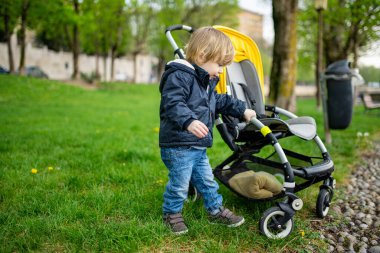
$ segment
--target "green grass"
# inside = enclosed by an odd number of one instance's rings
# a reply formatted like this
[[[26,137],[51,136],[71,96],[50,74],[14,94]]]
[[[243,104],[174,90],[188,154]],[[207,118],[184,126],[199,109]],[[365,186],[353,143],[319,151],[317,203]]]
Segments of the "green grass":
[[[167,178],[167,171],[160,159],[158,144],[159,110],[159,94],[157,85],[141,85],[107,84],[98,90],[91,91],[51,81],[0,75],[0,252],[40,251],[47,252],[85,251],[126,252],[281,252],[324,252],[326,244],[319,239],[319,232],[313,229],[310,221],[315,219],[316,187],[300,192],[299,196],[306,202],[304,208],[295,217],[295,227],[293,233],[286,239],[270,241],[258,232],[258,221],[262,213],[275,203],[252,203],[240,198],[221,186],[226,206],[245,216],[246,224],[234,230],[209,224],[201,202],[185,204],[184,215],[190,229],[188,235],[178,237],[171,235],[161,221],[162,196]],[[363,107],[357,107],[351,127],[343,131],[332,131],[333,144],[328,147],[336,165],[337,182],[342,184],[357,157],[358,148],[367,144],[357,140],[357,131],[370,132],[370,137],[379,130],[380,118],[374,113],[363,114]],[[215,134],[214,148],[208,150],[211,164],[215,166],[231,153],[219,136]],[[313,100],[300,100],[298,104],[298,114],[316,117],[322,134],[321,113],[315,110]],[[303,147],[291,140],[284,143],[295,149]],[[38,174],[31,174],[31,168],[37,168]],[[300,236],[300,230],[305,231],[305,237]]]

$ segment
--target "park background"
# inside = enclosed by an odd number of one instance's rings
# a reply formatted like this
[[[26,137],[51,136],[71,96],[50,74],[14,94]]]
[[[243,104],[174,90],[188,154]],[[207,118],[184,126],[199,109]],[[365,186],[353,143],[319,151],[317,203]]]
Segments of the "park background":
[[[0,171],[0,245],[2,252],[37,251],[57,252],[76,251],[169,252],[326,252],[329,244],[321,237],[321,227],[333,225],[336,218],[333,210],[326,221],[316,219],[315,212],[315,200],[318,193],[318,186],[301,192],[299,196],[305,201],[305,206],[296,216],[296,228],[288,238],[272,241],[259,234],[257,223],[261,214],[274,203],[248,203],[221,186],[226,205],[245,216],[248,224],[235,230],[220,229],[209,225],[201,203],[188,203],[185,207],[185,217],[191,228],[188,236],[176,237],[170,234],[161,221],[161,204],[167,173],[159,157],[158,141],[159,123],[158,111],[160,98],[157,83],[165,63],[173,57],[173,52],[163,33],[167,26],[179,23],[196,26],[219,24],[239,29],[238,15],[241,11],[238,1],[105,1],[77,1],[1,0],[0,9],[1,61],[6,73],[0,76]],[[316,90],[316,74],[318,17],[314,1],[275,1],[293,23],[283,24],[282,28],[297,39],[284,41],[286,52],[280,56],[280,60],[295,62],[288,73],[278,73],[272,77],[273,50],[281,48],[274,43],[265,39],[267,32],[264,25],[260,36],[251,35],[261,51],[267,88],[275,83],[289,91],[283,99],[299,115],[307,115],[315,118],[319,127],[318,132],[323,139],[323,112],[313,91],[308,97],[296,97],[296,83]],[[376,55],[379,38],[380,5],[377,0],[349,1],[331,0],[323,11],[325,26],[323,36],[325,46],[323,51],[324,67],[335,60],[349,59],[365,79],[362,89],[377,89],[380,78],[379,66],[366,65],[367,61],[359,61],[362,55]],[[337,199],[345,194],[338,189],[344,186],[350,173],[362,162],[361,155],[372,149],[372,141],[379,138],[379,116],[376,111],[368,112],[357,98],[352,123],[346,130],[332,130],[333,143],[326,145],[334,160],[338,184]],[[29,53],[34,47],[57,52],[57,64],[66,69],[61,81],[39,79],[28,76],[27,67],[32,64],[43,70],[51,63],[35,58],[38,63],[32,63]],[[216,133],[214,146],[208,152],[212,166],[221,162],[230,151]],[[105,82],[100,74],[105,65],[110,80],[116,81],[117,69],[131,73],[130,78],[123,74],[118,82]],[[265,23],[258,1],[252,1],[248,11],[261,18],[261,24]],[[305,145],[290,139],[287,144],[296,150],[305,149]],[[271,94],[268,89],[268,101],[278,104],[279,94]],[[175,35],[177,40],[184,44],[189,36],[185,33]],[[91,57],[92,64],[81,67],[81,57]],[[277,81],[273,78],[292,77],[293,82]],[[27,34],[32,34],[34,38],[27,47]],[[145,66],[136,74],[138,64]],[[17,56],[12,61],[9,52]]]

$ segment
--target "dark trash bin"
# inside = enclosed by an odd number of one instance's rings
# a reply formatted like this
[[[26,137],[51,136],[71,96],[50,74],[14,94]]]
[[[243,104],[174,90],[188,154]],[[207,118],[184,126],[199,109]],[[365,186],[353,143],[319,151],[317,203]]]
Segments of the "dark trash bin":
[[[325,77],[327,85],[327,106],[329,127],[332,129],[344,129],[348,127],[350,123],[352,118],[353,108],[353,90],[351,82],[351,71],[349,67],[349,62],[346,60],[341,60],[333,63],[328,66],[325,72]]]

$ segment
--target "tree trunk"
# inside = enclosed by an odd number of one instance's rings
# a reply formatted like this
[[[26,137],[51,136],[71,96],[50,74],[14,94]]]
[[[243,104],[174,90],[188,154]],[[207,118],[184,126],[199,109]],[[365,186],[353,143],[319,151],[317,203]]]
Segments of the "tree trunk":
[[[79,79],[79,55],[80,51],[79,40],[79,31],[78,24],[76,23],[73,28],[73,40],[72,44],[73,56],[73,70],[72,79]],[[73,2],[74,6],[74,10],[76,15],[79,16],[79,4],[78,0],[74,0]]]
[[[358,68],[359,49],[359,42],[360,38],[358,34],[358,29],[354,34],[352,41],[353,60],[353,61],[351,65],[352,68]]]
[[[344,49],[344,45],[346,41],[344,37],[346,33],[344,24],[339,25],[335,24],[331,24],[327,22],[324,25],[323,39],[324,51],[326,66],[338,60],[347,59],[348,55]],[[345,0],[339,0],[339,5],[344,9]]]
[[[163,56],[161,57],[159,57],[158,62],[157,71],[157,75],[159,81],[164,71],[165,65],[165,57]]]
[[[103,81],[107,81],[107,55],[105,55],[107,54],[103,55]]]
[[[21,23],[20,38],[21,42],[20,49],[20,57],[19,68],[18,68],[20,76],[25,74],[25,60],[26,34],[26,28],[28,12],[30,4],[29,0],[23,0],[22,2],[21,19]]]
[[[98,79],[100,77],[99,68],[99,54],[98,49],[96,53],[95,68],[95,73]]]
[[[132,82],[135,83],[137,82],[137,72],[138,74],[137,68],[138,64],[137,61],[137,57],[138,53],[134,52],[133,53],[134,70],[134,73]]]
[[[320,88],[321,74],[324,68],[323,65],[323,9],[319,9],[317,10],[318,14],[318,23],[317,44],[317,55],[316,53],[317,58],[315,71],[316,89],[316,101],[317,101],[316,105],[318,110],[320,110],[321,106],[321,92]]]
[[[15,69],[14,68],[13,53],[12,49],[11,38],[12,32],[11,32],[9,27],[10,17],[8,13],[6,12],[3,18],[4,18],[4,30],[7,43],[8,52],[9,70],[10,73],[14,73]]]
[[[353,61],[351,65],[351,68],[358,68],[358,62],[359,54],[358,45],[356,44],[354,45],[353,54]]]
[[[114,81],[114,64],[116,53],[116,47],[112,47],[111,52],[111,74],[110,72],[111,76],[111,81]]]
[[[269,98],[272,103],[282,108],[293,111],[296,109],[295,100],[291,98],[294,94],[296,79],[296,70],[297,58],[296,60],[297,50],[296,46],[297,38],[296,30],[297,10],[298,0],[278,0],[276,1],[272,1],[273,9],[273,15],[275,35],[273,50],[273,60],[270,79],[270,91]]]

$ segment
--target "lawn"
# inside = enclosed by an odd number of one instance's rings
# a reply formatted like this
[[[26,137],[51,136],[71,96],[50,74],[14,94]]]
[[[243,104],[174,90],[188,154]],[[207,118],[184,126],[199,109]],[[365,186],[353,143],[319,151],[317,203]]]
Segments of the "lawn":
[[[53,81],[0,75],[0,252],[42,251],[47,252],[85,251],[128,252],[325,252],[325,244],[320,238],[319,232],[314,230],[310,221],[316,220],[315,207],[318,185],[299,193],[306,206],[296,214],[294,231],[288,238],[280,240],[270,240],[259,234],[258,221],[262,213],[275,203],[252,203],[238,197],[221,185],[221,192],[226,206],[245,216],[247,223],[235,230],[209,224],[201,202],[185,204],[184,216],[189,226],[189,234],[179,237],[172,235],[161,222],[162,195],[167,178],[167,171],[160,159],[158,146],[159,116],[158,110],[160,98],[157,85],[104,84],[98,90],[87,90]],[[335,176],[338,180],[338,187],[344,183],[348,173],[358,161],[358,150],[368,147],[368,142],[357,137],[357,132],[368,132],[370,138],[379,131],[380,117],[375,113],[364,113],[363,106],[355,107],[355,112],[351,126],[343,131],[332,131],[333,144],[327,146],[336,165]],[[211,164],[215,166],[231,153],[216,132],[214,146],[208,150]],[[322,113],[315,109],[314,100],[298,100],[298,114],[316,117],[322,139]],[[303,144],[295,144],[297,140],[288,140],[283,145],[290,145],[295,149],[303,149]]]

